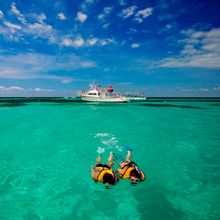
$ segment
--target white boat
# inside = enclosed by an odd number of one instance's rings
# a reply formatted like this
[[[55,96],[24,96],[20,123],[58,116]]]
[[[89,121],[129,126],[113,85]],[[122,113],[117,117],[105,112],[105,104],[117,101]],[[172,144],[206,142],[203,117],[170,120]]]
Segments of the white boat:
[[[82,91],[80,96],[83,101],[94,102],[127,102],[127,100],[119,93],[113,93],[113,88],[114,87],[110,86],[106,89],[107,88],[101,88],[101,85],[96,85],[92,84],[90,85],[90,89],[88,92]]]

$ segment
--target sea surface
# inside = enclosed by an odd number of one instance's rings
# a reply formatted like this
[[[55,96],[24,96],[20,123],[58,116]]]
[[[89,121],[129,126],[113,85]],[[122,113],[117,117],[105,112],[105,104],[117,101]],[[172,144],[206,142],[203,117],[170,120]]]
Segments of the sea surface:
[[[82,219],[107,220],[111,219],[142,220],[183,220],[187,219],[200,220],[215,220],[220,219],[220,99],[168,99],[164,98],[149,99],[145,102],[114,104],[86,103],[69,99],[1,99],[0,100],[0,220],[57,220]],[[131,185],[128,180],[122,180],[110,189],[106,189],[103,184],[97,184],[91,179],[90,170],[96,159],[98,147],[102,148],[104,152],[101,155],[105,164],[110,151],[114,152],[115,156],[114,169],[118,167],[118,162],[126,156],[126,147],[130,147],[132,151],[132,158],[146,174],[147,180],[135,186]]]

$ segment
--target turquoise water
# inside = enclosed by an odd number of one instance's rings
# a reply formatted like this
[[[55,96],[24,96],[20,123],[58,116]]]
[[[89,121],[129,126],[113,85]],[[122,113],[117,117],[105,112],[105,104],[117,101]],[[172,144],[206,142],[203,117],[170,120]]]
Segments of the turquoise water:
[[[175,102],[153,102],[118,104],[102,104],[54,102],[23,103],[23,105],[3,103],[0,107],[0,219],[56,220],[81,219],[160,219],[164,220],[189,219],[220,219],[220,101],[203,102],[199,101],[180,101]],[[132,147],[134,160],[148,177],[148,180],[136,186],[130,185],[128,181],[120,181],[119,184],[108,190],[101,184],[96,184],[91,180],[90,169],[95,162],[98,146],[106,149],[102,156],[105,163],[110,151],[125,158],[126,152],[122,149],[123,145]]]

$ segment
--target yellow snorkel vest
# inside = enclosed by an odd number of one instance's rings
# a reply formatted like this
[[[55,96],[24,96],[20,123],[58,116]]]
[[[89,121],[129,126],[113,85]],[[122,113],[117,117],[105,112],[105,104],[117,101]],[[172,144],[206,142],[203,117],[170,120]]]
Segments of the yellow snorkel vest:
[[[125,178],[130,178],[130,172],[135,169],[137,168],[131,167],[129,167],[125,172],[122,176],[121,174],[121,177],[127,179]],[[144,172],[138,169],[137,170],[141,173],[141,181],[145,180],[145,176]]]
[[[101,182],[103,181],[103,176],[107,173],[113,176],[114,179],[114,175],[112,171],[113,170],[105,169],[101,171],[100,172],[97,176],[96,181]]]

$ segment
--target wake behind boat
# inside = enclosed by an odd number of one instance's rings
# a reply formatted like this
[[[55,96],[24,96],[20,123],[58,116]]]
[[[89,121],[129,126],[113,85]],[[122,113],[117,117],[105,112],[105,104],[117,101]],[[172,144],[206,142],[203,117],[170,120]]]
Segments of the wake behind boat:
[[[82,91],[80,96],[83,101],[94,102],[127,102],[127,101],[121,94],[117,92],[118,93],[113,92],[113,88],[114,87],[110,86],[107,88],[101,88],[101,85],[96,85],[92,84],[90,85],[90,89],[88,92]]]

